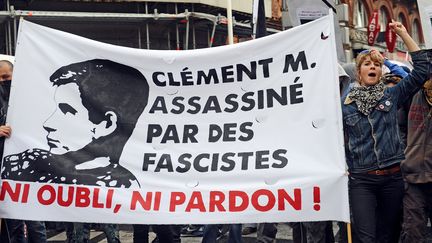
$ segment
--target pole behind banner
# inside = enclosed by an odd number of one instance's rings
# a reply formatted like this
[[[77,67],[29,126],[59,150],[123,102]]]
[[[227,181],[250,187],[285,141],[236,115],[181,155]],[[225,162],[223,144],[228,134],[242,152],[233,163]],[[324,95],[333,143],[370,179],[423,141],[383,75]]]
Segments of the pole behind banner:
[[[351,227],[351,223],[347,223],[347,233],[348,243],[352,243],[352,238]]]
[[[232,12],[232,2],[231,0],[227,0],[227,16],[228,22],[227,20],[228,34],[229,45],[233,44],[233,29]]]
[[[254,39],[256,38],[256,34],[258,18],[258,10],[259,0],[254,0],[253,3],[253,13],[252,22],[253,28],[252,35],[252,39]]]

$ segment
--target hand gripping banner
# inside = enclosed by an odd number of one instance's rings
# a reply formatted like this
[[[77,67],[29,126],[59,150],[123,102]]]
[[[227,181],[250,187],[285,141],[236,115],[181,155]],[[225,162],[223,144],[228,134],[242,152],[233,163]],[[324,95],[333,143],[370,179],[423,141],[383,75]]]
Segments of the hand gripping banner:
[[[326,220],[349,221],[347,182],[345,168],[333,22],[331,15],[290,30],[256,40],[228,46],[187,51],[163,51],[135,49],[105,44],[24,21],[20,25],[7,121],[14,133],[6,142],[1,170],[0,217],[34,220],[145,224],[185,224],[307,221]]]

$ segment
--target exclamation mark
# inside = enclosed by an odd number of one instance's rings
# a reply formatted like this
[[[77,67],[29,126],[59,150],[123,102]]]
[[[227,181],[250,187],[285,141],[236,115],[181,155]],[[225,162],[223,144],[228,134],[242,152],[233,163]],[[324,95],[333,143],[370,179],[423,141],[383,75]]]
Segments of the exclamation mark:
[[[315,211],[319,211],[320,209],[320,188],[318,187],[314,187],[313,190],[313,197],[314,205],[313,207]]]

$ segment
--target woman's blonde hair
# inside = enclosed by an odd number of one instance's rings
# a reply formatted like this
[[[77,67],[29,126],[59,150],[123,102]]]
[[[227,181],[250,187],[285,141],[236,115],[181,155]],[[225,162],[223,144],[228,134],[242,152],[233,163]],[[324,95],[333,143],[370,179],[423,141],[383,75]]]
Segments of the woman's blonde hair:
[[[375,62],[379,62],[381,66],[383,65],[384,61],[384,59],[380,53],[376,50],[372,50],[374,49],[370,50],[367,50],[363,51],[357,56],[356,61],[356,66],[357,70],[361,70],[360,69],[361,64],[365,61],[365,59],[369,56],[371,60]]]

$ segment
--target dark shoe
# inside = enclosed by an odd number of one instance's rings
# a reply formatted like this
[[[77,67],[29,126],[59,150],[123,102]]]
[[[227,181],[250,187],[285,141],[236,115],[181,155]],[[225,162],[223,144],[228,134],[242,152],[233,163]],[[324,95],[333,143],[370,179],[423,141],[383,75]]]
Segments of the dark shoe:
[[[242,229],[242,235],[247,235],[257,232],[257,228],[251,227],[246,227]]]
[[[188,225],[188,226],[184,228],[181,230],[181,234],[185,236],[197,236],[199,237],[203,235],[203,225]]]
[[[191,233],[192,236],[197,237],[202,237],[203,235],[204,230],[204,226],[198,226],[198,228],[192,232]]]

